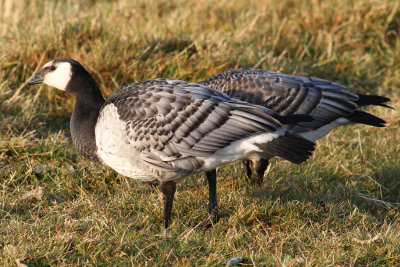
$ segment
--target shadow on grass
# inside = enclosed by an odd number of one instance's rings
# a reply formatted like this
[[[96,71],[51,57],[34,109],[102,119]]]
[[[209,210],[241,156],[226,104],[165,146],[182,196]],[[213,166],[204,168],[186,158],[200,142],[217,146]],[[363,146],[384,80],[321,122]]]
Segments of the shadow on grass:
[[[382,168],[376,171],[376,179],[366,176],[355,177],[352,181],[358,180],[355,186],[350,183],[343,182],[343,177],[335,176],[329,177],[330,182],[325,183],[323,178],[315,185],[311,183],[305,184],[303,180],[290,177],[286,179],[282,179],[275,183],[266,177],[263,188],[249,187],[246,194],[260,205],[264,205],[267,202],[272,203],[277,202],[281,205],[288,207],[295,205],[294,209],[298,209],[302,215],[308,216],[311,221],[320,221],[326,219],[322,214],[332,212],[333,208],[341,210],[339,217],[346,218],[356,208],[362,213],[371,215],[378,221],[383,221],[395,215],[400,209],[400,166]],[[317,211],[318,216],[313,212],[302,212],[305,206]]]

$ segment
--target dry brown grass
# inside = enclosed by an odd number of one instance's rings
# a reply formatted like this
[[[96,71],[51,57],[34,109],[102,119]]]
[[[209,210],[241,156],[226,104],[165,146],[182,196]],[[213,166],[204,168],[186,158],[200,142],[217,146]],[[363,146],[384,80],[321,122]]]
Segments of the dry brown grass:
[[[35,266],[116,265],[224,265],[231,257],[244,256],[246,265],[269,266],[394,266],[400,264],[400,142],[399,126],[400,95],[400,5],[398,1],[366,1],[362,0],[298,1],[210,1],[200,0],[154,1],[54,1],[44,0],[22,1],[0,0],[0,262],[7,266],[30,264]],[[69,57],[80,61],[94,76],[106,96],[123,84],[159,77],[175,78],[196,82],[229,68],[249,67],[316,76],[336,81],[349,86],[354,91],[390,96],[394,110],[375,108],[370,111],[389,121],[385,129],[359,126],[338,129],[319,142],[312,160],[298,167],[276,159],[261,190],[245,184],[240,164],[219,168],[218,200],[224,213],[220,221],[205,233],[199,229],[199,224],[206,216],[207,189],[200,174],[179,184],[173,214],[173,224],[165,233],[161,229],[161,201],[159,191],[150,189],[147,185],[119,176],[107,167],[94,165],[81,158],[73,148],[69,138],[68,123],[74,100],[68,95],[45,86],[30,88],[25,82],[47,61],[61,57]]]

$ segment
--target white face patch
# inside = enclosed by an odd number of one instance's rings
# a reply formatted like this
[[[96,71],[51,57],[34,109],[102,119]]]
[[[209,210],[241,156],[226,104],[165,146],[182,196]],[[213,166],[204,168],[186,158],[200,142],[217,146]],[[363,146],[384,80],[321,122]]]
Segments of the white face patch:
[[[60,62],[54,63],[54,61],[51,61],[44,65],[43,70],[45,70],[45,72],[43,76],[43,83],[61,90],[65,90],[67,85],[71,78],[72,74],[71,64],[67,62]],[[56,70],[51,70],[51,69],[54,65],[55,69]],[[46,70],[44,69],[47,68]]]

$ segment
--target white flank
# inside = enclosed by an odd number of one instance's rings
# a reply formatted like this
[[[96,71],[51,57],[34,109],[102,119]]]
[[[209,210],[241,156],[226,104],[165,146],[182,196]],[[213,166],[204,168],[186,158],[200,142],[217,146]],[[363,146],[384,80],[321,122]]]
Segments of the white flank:
[[[72,72],[70,63],[66,62],[53,63],[53,61],[51,61],[44,65],[44,68],[53,65],[57,68],[53,71],[51,71],[47,72],[43,78],[43,83],[61,90],[65,91],[65,89],[71,78]]]
[[[282,128],[274,132],[260,134],[236,141],[232,143],[228,146],[221,149],[217,151],[212,155],[207,157],[197,157],[204,161],[204,166],[201,170],[208,170],[213,169],[220,165],[226,164],[242,159],[259,159],[264,152],[256,145],[266,143],[284,135],[285,132]]]
[[[109,104],[101,111],[95,129],[95,133],[97,150],[97,154],[103,163],[109,166],[119,173],[128,177],[141,180],[155,180],[155,178],[150,171],[140,160],[140,152],[131,145],[125,131],[126,127],[126,123],[121,120],[116,108],[113,104]]]
[[[330,123],[323,126],[317,129],[318,130],[313,130],[306,132],[298,134],[299,135],[311,141],[315,141],[327,135],[329,132],[338,127],[344,125],[351,123],[349,119],[343,118],[338,118]]]

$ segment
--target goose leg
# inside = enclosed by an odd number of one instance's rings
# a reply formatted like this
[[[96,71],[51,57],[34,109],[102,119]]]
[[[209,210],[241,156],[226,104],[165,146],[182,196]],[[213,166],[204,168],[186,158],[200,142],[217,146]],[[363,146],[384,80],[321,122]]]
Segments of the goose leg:
[[[253,181],[252,180],[252,161],[250,160],[243,160],[244,166],[245,164],[246,172],[246,177],[249,182]]]
[[[261,159],[254,162],[253,161],[254,168],[256,175],[256,181],[255,181],[258,186],[261,187],[265,173],[266,170],[268,166],[268,160],[262,159]]]
[[[208,209],[209,215],[217,206],[217,201],[216,182],[216,171],[214,168],[214,170],[207,172],[206,173],[207,180],[209,185],[209,204]]]
[[[216,169],[206,172],[206,177],[208,182],[209,188],[209,199],[208,212],[209,214],[207,218],[203,224],[203,228],[204,230],[208,228],[218,221],[218,216],[221,211],[218,206],[217,203],[216,181],[216,180]]]
[[[265,172],[268,166],[268,160],[264,159],[259,159],[261,160],[255,160],[251,161],[249,160],[245,160],[245,164],[247,177],[249,181],[253,183],[258,185],[259,187],[262,185]]]
[[[164,223],[165,229],[167,229],[169,225],[170,222],[172,209],[174,196],[176,189],[176,182],[172,181],[167,181],[169,182],[161,182],[160,184],[160,188],[163,194],[164,212]]]

